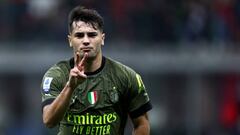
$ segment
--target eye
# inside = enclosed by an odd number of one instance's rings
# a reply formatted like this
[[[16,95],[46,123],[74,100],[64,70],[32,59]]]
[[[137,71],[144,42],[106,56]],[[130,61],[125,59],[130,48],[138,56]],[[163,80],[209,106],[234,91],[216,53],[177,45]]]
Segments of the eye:
[[[88,35],[88,37],[96,37],[98,35],[97,32],[89,32]]]
[[[78,38],[83,38],[84,37],[84,33],[75,33],[75,35],[74,36]]]

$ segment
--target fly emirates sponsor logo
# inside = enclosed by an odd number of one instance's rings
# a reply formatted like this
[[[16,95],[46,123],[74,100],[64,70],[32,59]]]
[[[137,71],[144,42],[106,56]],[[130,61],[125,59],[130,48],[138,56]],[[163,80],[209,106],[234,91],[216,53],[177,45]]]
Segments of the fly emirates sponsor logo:
[[[101,115],[92,115],[88,113],[84,114],[86,115],[67,114],[67,119],[68,123],[73,123],[74,125],[72,129],[72,131],[74,134],[78,134],[95,135],[110,135],[111,133],[111,123],[116,122],[117,120],[117,115],[115,111],[114,113],[110,113]]]

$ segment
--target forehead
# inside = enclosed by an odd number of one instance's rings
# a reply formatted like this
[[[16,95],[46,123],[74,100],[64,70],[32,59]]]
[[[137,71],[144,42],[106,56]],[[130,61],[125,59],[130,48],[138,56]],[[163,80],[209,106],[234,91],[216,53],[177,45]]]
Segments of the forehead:
[[[92,24],[83,22],[84,21],[75,21],[72,23],[73,31],[72,30],[73,33],[78,32],[98,32],[99,30],[94,28]]]

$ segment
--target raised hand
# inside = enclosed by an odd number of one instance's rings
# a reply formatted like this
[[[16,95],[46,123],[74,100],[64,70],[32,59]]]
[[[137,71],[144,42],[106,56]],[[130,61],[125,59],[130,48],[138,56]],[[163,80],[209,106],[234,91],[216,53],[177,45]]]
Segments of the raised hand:
[[[69,75],[69,79],[67,83],[67,85],[73,89],[73,90],[80,84],[85,81],[87,77],[84,72],[84,67],[86,60],[88,56],[88,53],[85,53],[82,59],[80,61],[80,56],[78,52],[76,55],[76,58],[74,68],[71,69]]]

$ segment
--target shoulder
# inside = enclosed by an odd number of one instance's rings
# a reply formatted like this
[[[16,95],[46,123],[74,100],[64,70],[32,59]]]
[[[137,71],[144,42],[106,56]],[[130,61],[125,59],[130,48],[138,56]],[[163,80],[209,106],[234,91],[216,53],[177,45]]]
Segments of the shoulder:
[[[135,76],[136,74],[135,70],[128,66],[120,62],[110,58],[106,58],[107,60],[106,59],[107,64],[110,69],[108,70],[110,70],[119,76],[127,76],[125,77]]]
[[[45,76],[48,75],[61,76],[59,75],[68,73],[71,67],[70,68],[71,59],[69,60],[62,60],[53,65],[49,68],[45,74]]]

